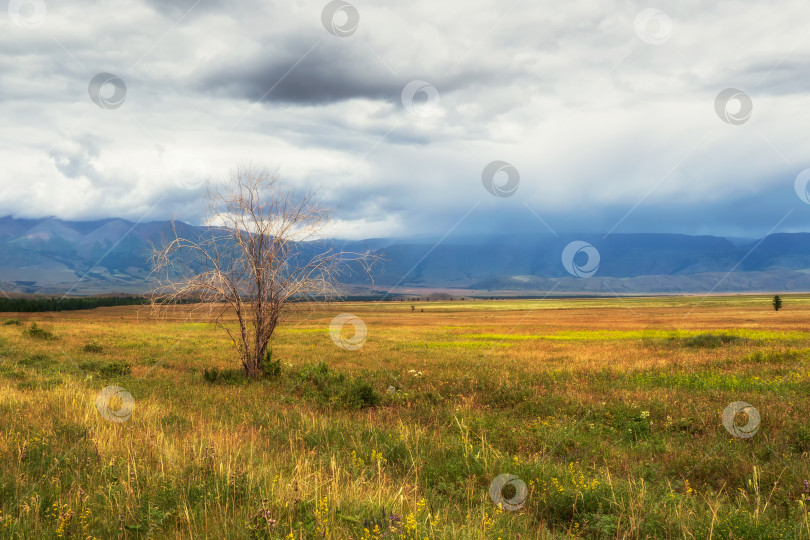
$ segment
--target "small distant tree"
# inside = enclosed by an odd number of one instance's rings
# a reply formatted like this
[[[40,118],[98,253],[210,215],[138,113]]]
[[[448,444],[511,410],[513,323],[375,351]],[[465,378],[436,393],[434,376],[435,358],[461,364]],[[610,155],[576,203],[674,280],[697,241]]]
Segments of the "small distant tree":
[[[368,273],[373,257],[370,253],[349,253],[337,250],[334,245],[320,239],[329,219],[328,212],[319,206],[311,193],[299,196],[284,187],[278,177],[264,169],[243,166],[232,171],[229,181],[208,187],[209,213],[203,233],[190,232],[172,222],[173,238],[153,250],[153,262],[157,284],[152,294],[153,306],[158,307],[192,301],[193,307],[210,309],[216,324],[225,331],[238,351],[245,374],[254,378],[260,376],[272,335],[292,300],[335,296],[338,292],[338,276],[350,266]]]
[[[778,311],[782,306],[782,300],[780,296],[779,295],[775,295],[772,300],[772,305],[775,311]]]

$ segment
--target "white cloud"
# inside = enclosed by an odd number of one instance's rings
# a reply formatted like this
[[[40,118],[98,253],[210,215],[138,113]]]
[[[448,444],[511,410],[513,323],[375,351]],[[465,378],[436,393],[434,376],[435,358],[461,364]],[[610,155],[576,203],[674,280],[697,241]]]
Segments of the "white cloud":
[[[0,213],[29,217],[49,215],[75,219],[115,216],[137,219],[156,204],[149,217],[199,220],[205,208],[199,192],[182,188],[202,177],[223,178],[231,167],[248,160],[276,169],[295,187],[318,188],[326,205],[337,208],[335,234],[354,237],[443,232],[477,203],[489,213],[491,226],[528,205],[562,226],[576,213],[575,226],[605,230],[643,199],[621,230],[649,231],[666,226],[688,232],[710,229],[763,231],[795,203],[791,178],[807,166],[810,144],[802,134],[810,116],[806,71],[810,61],[810,43],[800,22],[810,15],[810,6],[797,0],[755,5],[734,1],[695,5],[650,5],[625,1],[505,4],[497,1],[356,3],[361,23],[355,35],[338,39],[320,25],[321,1],[271,5],[256,1],[232,6],[226,3],[177,3],[140,0],[100,3],[81,0],[67,4],[48,3],[48,15],[41,27],[26,30],[6,21],[0,28],[0,140]],[[510,161],[521,172],[521,187],[512,199],[494,199],[481,187],[480,172],[492,160]],[[725,125],[714,113],[714,98],[727,86],[749,93],[755,106],[750,120],[742,126]],[[120,76],[127,84],[126,100],[119,109],[103,110],[88,98],[89,79],[102,70]],[[433,84],[441,96],[438,112],[428,117],[413,116],[401,105],[401,89],[415,78]],[[647,7],[660,7],[672,21],[672,34],[659,46],[647,44],[635,34],[634,17]],[[768,200],[756,217],[731,211],[740,200]],[[699,210],[708,220],[697,224],[692,216]]]

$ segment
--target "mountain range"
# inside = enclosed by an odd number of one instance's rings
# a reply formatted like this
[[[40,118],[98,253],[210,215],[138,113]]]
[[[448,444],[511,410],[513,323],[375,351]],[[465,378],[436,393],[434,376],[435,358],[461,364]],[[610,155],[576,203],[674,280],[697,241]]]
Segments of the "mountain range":
[[[780,233],[757,239],[649,233],[599,235],[595,234],[537,235],[513,233],[504,235],[391,238],[380,238],[357,241],[336,241],[345,249],[353,251],[369,249],[382,258],[373,274],[373,284],[355,272],[347,285],[354,290],[378,290],[412,294],[421,291],[454,291],[463,294],[540,294],[549,292],[571,294],[616,294],[810,291],[810,233]],[[75,222],[55,218],[23,219],[0,218],[0,290],[10,293],[66,294],[139,293],[149,290],[151,247],[170,231],[171,222],[134,223],[121,219]],[[592,277],[574,277],[569,270],[591,264],[585,252],[577,253],[567,270],[561,258],[565,247],[575,241],[591,244],[599,256],[598,267]],[[178,222],[180,233],[196,234],[203,232],[202,228]]]

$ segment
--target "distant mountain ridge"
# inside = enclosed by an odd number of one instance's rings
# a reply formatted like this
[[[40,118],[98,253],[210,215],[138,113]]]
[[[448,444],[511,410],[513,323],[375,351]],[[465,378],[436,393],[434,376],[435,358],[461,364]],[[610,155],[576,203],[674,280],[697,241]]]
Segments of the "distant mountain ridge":
[[[810,233],[778,233],[759,240],[673,234],[637,233],[604,235],[588,234],[554,236],[534,235],[451,236],[443,240],[427,237],[370,239],[359,241],[339,241],[348,250],[371,249],[385,260],[374,272],[374,285],[377,289],[402,288],[448,288],[487,291],[541,292],[545,291],[617,294],[776,291],[810,291]],[[54,218],[22,219],[0,218],[0,289],[7,292],[55,294],[140,293],[149,289],[151,244],[170,232],[170,221],[135,223],[115,218],[83,222],[66,221]],[[587,241],[599,251],[600,263],[595,276],[585,279],[571,277],[562,264],[561,255],[566,245],[575,240]],[[371,284],[354,272],[351,285],[367,289]],[[181,232],[196,234],[203,229],[178,222]]]

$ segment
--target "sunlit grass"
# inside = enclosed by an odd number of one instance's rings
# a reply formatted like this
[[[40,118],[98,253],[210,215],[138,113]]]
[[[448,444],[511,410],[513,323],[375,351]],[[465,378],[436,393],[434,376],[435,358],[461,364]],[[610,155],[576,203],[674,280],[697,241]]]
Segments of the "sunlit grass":
[[[269,380],[205,382],[205,369],[238,369],[231,344],[210,322],[171,317],[152,318],[147,309],[134,307],[56,314],[9,314],[22,322],[0,328],[0,537],[151,538],[372,538],[383,508],[397,517],[391,538],[539,538],[588,537],[809,538],[803,479],[809,479],[810,335],[804,330],[810,313],[810,297],[786,296],[784,310],[774,313],[767,297],[726,297],[416,302],[366,303],[297,306],[274,338],[273,353],[281,362],[281,376]],[[334,316],[345,311],[359,316],[368,324],[368,339],[358,351],[341,350],[331,342],[327,329]],[[761,426],[752,439],[733,438],[720,421],[724,408],[733,401],[748,401],[761,413]],[[95,408],[98,391],[111,384],[125,388],[136,400],[132,417],[121,425],[104,420]],[[489,498],[489,483],[505,472],[524,480],[529,495],[520,511],[499,510]],[[373,387],[380,404],[367,408],[357,401],[363,382]],[[39,341],[23,333],[34,320],[56,339]]]

